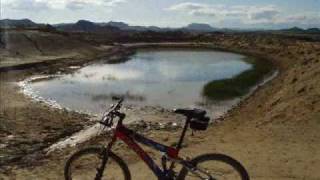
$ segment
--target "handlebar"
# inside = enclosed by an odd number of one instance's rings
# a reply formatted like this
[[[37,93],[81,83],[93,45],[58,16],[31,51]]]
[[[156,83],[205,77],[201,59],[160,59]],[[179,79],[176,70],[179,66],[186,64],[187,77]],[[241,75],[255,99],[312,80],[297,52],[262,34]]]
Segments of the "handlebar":
[[[123,98],[119,98],[119,99],[118,103],[114,106],[114,110],[119,110],[121,108],[123,100],[125,99]]]
[[[119,111],[122,105],[122,103],[124,100],[123,98],[119,98],[117,104],[113,105],[112,106],[109,111],[107,110],[103,115],[101,121],[99,121],[99,123],[106,126],[111,127],[113,126],[113,119],[116,117],[118,117],[120,122],[125,118],[125,114],[120,112]]]

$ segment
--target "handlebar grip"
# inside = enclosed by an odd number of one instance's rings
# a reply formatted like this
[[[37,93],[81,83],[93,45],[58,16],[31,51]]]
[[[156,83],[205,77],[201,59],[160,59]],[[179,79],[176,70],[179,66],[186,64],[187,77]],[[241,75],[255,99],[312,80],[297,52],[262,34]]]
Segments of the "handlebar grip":
[[[119,104],[121,104],[124,100],[123,96],[121,99],[120,97]]]
[[[121,105],[124,100],[125,99],[121,98],[120,99],[116,105],[114,106],[115,110],[122,108],[121,107]]]

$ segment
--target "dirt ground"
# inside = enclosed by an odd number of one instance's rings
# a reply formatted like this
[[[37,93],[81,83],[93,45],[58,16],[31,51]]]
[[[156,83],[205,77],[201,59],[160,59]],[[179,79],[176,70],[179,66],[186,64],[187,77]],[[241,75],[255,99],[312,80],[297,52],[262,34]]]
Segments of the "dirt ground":
[[[193,137],[189,131],[186,141],[186,147],[182,152],[182,156],[193,157],[202,153],[215,152],[228,154],[241,162],[247,169],[252,179],[265,180],[291,180],[295,179],[316,180],[320,179],[320,120],[320,43],[288,39],[281,39],[260,35],[255,36],[243,35],[235,35],[231,36],[219,36],[202,46],[208,46],[263,57],[274,62],[280,72],[276,78],[260,88],[226,115],[220,123],[215,123],[206,132],[196,132]],[[97,143],[106,143],[100,138],[80,145],[75,148],[68,148],[45,157],[41,152],[44,148],[61,138],[65,137],[82,128],[88,121],[88,116],[49,108],[45,105],[32,101],[19,92],[18,88],[13,82],[19,77],[27,77],[35,71],[31,72],[25,71],[21,72],[1,73],[2,79],[0,89],[1,106],[0,111],[1,124],[0,128],[0,162],[7,165],[0,167],[0,179],[63,179],[63,165],[70,154],[78,148]],[[134,179],[155,179],[152,174],[140,160],[121,143],[115,148],[115,152],[125,159],[128,164]],[[180,130],[161,130],[145,131],[146,135],[170,145],[175,141],[179,135]],[[175,117],[169,114],[167,118]],[[153,157],[159,160],[159,155]]]

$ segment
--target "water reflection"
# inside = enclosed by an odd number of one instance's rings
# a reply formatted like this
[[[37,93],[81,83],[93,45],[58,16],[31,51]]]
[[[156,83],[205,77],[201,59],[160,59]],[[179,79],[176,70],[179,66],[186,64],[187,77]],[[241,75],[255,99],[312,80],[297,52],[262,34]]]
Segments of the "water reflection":
[[[204,104],[205,98],[201,96],[201,92],[204,85],[213,80],[230,78],[252,67],[243,60],[244,56],[232,53],[220,52],[205,50],[141,50],[129,58],[129,60],[121,63],[106,64],[105,62],[93,64],[79,69],[72,74],[64,75],[58,78],[50,79],[43,81],[38,81],[31,84],[32,89],[42,97],[47,98],[54,99],[63,106],[78,110],[88,110],[94,113],[100,113],[102,104],[111,102],[113,96],[125,96],[128,104],[139,105],[159,105],[167,108],[182,107]]]
[[[106,94],[102,94],[94,95],[90,96],[92,97],[92,101],[101,101],[106,102],[108,99],[108,101],[112,100],[116,100],[120,97],[121,97],[127,100],[132,101],[144,101],[145,99],[146,98],[142,95],[132,94],[128,91],[124,94],[114,93]]]

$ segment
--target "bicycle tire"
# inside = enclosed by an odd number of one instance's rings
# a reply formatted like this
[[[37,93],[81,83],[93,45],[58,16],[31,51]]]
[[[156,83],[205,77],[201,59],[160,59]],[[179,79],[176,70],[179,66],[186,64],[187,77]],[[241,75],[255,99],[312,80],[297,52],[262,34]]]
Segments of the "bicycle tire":
[[[89,147],[80,150],[74,153],[67,161],[64,168],[64,172],[65,180],[72,180],[71,173],[71,166],[73,162],[82,156],[89,154],[96,154],[98,157],[103,151],[104,153],[104,147]],[[108,158],[112,158],[111,159],[118,164],[122,171],[125,180],[131,180],[131,175],[128,167],[124,161],[118,156],[112,152],[109,152],[108,154]]]
[[[229,165],[237,171],[240,176],[242,180],[250,180],[249,174],[248,173],[241,163],[229,156],[222,154],[204,154],[196,157],[190,161],[194,166],[199,165],[197,164],[202,163],[208,161],[217,161],[228,164]],[[187,176],[188,172],[187,168],[183,167],[180,172],[177,179],[181,180],[185,180],[186,176]]]

